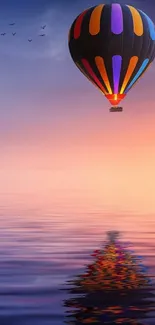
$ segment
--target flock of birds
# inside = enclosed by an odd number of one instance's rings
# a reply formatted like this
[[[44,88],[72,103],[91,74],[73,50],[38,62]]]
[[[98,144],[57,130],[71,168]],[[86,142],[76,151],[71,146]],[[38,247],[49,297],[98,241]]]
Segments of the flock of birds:
[[[40,29],[45,30],[46,26],[47,25],[44,25],[40,27],[42,28]],[[43,33],[38,35],[41,37],[43,37],[47,34]],[[14,23],[10,23],[9,26],[13,26],[16,24]],[[1,33],[1,36],[5,36],[6,35],[5,31],[4,33]],[[32,38],[30,38],[29,37],[28,42],[32,42]],[[16,34],[16,32],[12,32],[12,35],[15,36]]]

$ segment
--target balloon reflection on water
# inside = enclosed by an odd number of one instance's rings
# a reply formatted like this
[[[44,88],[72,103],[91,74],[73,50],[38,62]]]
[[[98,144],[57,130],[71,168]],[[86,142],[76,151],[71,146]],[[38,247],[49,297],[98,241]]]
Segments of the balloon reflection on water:
[[[82,274],[78,275],[74,280],[68,282],[68,291],[71,297],[66,300],[64,304],[67,308],[66,323],[71,325],[90,324],[132,324],[143,325],[145,324],[137,320],[147,318],[147,313],[153,310],[153,293],[151,293],[151,283],[142,264],[135,255],[128,250],[118,239],[118,233],[114,232],[110,232],[108,235],[108,239],[103,248],[99,250],[95,250],[92,255],[94,261],[86,267],[86,271]]]

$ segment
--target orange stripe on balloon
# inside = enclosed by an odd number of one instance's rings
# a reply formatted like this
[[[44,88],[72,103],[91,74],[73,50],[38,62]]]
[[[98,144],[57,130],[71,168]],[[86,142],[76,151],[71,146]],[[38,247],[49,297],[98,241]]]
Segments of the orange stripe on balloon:
[[[136,84],[136,83],[140,80],[143,75],[148,69],[152,63],[151,61],[147,66],[139,77],[134,83],[132,86],[132,89]],[[130,87],[130,89],[131,89],[131,88]]]
[[[138,57],[137,56],[133,56],[130,60],[130,62],[125,76],[121,89],[120,94],[123,94],[124,91],[132,75],[132,74],[134,71],[138,61]]]
[[[100,25],[101,15],[103,8],[106,5],[102,4],[97,6],[96,6],[94,10],[92,11],[89,24],[89,33],[92,35],[97,35],[100,31]]]
[[[86,59],[82,59],[82,61],[81,59],[82,63],[84,66],[86,70],[96,83],[105,95],[106,93],[107,95],[107,92],[99,80],[96,76],[91,67],[89,63]]]
[[[74,30],[74,38],[77,39],[80,37],[81,32],[81,28],[83,20],[83,19],[85,15],[88,10],[88,9],[86,10],[82,13],[80,14],[75,23]]]
[[[128,7],[131,13],[133,21],[134,33],[138,36],[142,36],[143,34],[143,23],[140,13],[133,7],[128,5],[127,7]]]
[[[104,82],[109,92],[109,94],[112,94],[112,90],[110,85],[109,80],[106,69],[103,58],[99,56],[96,56],[95,58],[95,62],[97,67]]]

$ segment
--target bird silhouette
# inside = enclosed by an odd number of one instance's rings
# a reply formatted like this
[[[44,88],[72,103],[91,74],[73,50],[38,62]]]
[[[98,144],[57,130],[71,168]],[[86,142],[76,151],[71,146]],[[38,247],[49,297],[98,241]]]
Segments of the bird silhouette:
[[[7,34],[5,33],[1,33],[1,36],[5,36]]]
[[[16,32],[11,34],[14,36],[16,35]]]
[[[32,42],[32,39],[28,39],[29,42]]]
[[[41,34],[38,36],[42,36],[42,37],[46,35],[47,34]]]
[[[40,27],[43,29],[47,28],[46,27],[46,25]]]
[[[16,24],[15,23],[11,23],[8,25],[12,26]]]

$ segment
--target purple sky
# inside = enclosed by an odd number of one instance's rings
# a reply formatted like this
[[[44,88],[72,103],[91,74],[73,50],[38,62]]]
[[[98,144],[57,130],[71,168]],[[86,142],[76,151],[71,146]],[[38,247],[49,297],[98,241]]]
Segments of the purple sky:
[[[85,104],[85,112],[78,112],[81,114],[89,114],[89,109],[92,109],[91,104],[91,96],[95,97],[95,102],[100,105],[100,94],[94,88],[79,72],[73,63],[68,52],[67,39],[68,30],[72,22],[77,15],[87,7],[100,3],[100,1],[84,0],[73,1],[33,0],[21,1],[1,0],[0,23],[0,32],[7,32],[6,36],[0,38],[0,65],[1,77],[0,81],[1,119],[1,131],[8,128],[13,128],[16,123],[31,123],[32,119],[39,124],[41,120],[55,119],[59,115],[60,118],[69,118],[76,113],[73,107],[73,103],[78,101],[81,105]],[[155,64],[136,88],[131,92],[130,101],[151,100],[154,98],[154,84],[153,84]],[[128,2],[143,10],[155,20],[155,5],[152,1],[136,0]],[[37,37],[40,31],[40,25],[47,23],[46,38]],[[108,103],[103,97],[103,106],[108,107]],[[11,27],[7,24],[13,21],[17,24]],[[12,38],[11,31],[16,31],[17,35]],[[29,43],[27,39],[33,37],[33,42]],[[87,100],[82,97],[87,93]],[[125,3],[123,0],[120,3]]]
[[[0,140],[1,148],[0,165],[1,185],[0,192],[13,191],[15,186],[19,192],[34,186],[39,189],[39,184],[45,191],[50,188],[60,188],[65,189],[65,184],[69,190],[75,187],[82,190],[91,188],[102,201],[103,186],[107,187],[105,193],[106,201],[111,202],[111,191],[119,192],[119,197],[114,196],[114,202],[119,200],[120,205],[124,197],[124,202],[130,202],[133,193],[130,189],[135,188],[136,193],[140,193],[135,204],[140,204],[142,198],[148,194],[146,204],[147,208],[153,198],[150,194],[155,190],[150,183],[150,178],[155,177],[154,172],[155,158],[154,154],[155,139],[154,122],[155,118],[154,107],[154,84],[155,62],[143,78],[131,91],[123,102],[124,112],[117,115],[109,113],[109,103],[95,87],[81,74],[72,61],[68,49],[68,31],[74,19],[80,12],[89,7],[100,3],[100,1],[88,1],[82,0],[66,1],[28,0],[24,1],[16,0],[5,0],[1,2],[0,19],[0,33],[6,32],[6,36],[0,36]],[[143,10],[155,21],[155,3],[151,0],[135,0],[128,3],[134,5]],[[47,24],[45,37],[38,37],[41,24]],[[17,22],[15,26],[8,26],[13,21]],[[25,174],[25,170],[31,170],[30,175]],[[36,170],[42,170],[41,174],[35,174]],[[28,43],[28,38],[33,38],[32,42]],[[103,178],[100,190],[101,174]],[[17,32],[14,38],[12,32]],[[142,183],[145,184],[144,193]],[[134,183],[137,176],[136,186]],[[45,172],[49,171],[51,176]]]

